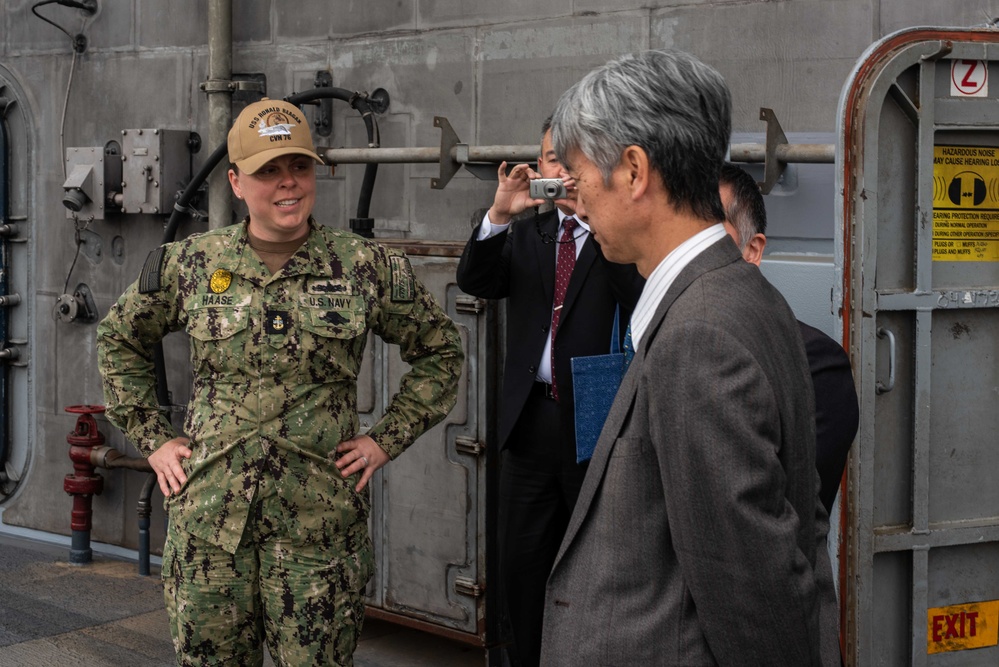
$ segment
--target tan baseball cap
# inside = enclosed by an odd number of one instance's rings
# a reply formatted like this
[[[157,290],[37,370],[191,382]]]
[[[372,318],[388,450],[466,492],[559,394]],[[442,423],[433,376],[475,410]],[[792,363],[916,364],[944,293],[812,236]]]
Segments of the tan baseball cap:
[[[315,151],[307,119],[297,106],[281,100],[273,100],[266,98],[246,106],[240,113],[228,134],[228,153],[230,162],[236,165],[241,172],[252,174],[273,158],[287,154],[300,154],[310,156],[319,164],[325,164]]]

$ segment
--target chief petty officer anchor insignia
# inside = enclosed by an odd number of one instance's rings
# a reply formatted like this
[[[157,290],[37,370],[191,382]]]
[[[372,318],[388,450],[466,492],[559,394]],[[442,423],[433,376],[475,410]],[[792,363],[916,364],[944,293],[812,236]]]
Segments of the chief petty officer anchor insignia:
[[[287,328],[290,323],[290,313],[283,311],[269,310],[266,315],[265,326],[266,333],[271,334],[282,334],[286,333]]]

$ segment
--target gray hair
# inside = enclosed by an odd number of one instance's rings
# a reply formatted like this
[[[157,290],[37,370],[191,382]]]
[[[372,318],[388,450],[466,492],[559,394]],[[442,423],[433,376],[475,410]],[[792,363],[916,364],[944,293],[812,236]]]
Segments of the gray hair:
[[[607,184],[625,146],[635,145],[646,151],[653,169],[661,176],[675,209],[688,211],[706,220],[721,221],[725,218],[718,193],[719,171],[727,151],[731,130],[731,100],[729,91],[720,74],[691,55],[680,51],[656,50],[622,57],[594,70],[562,95],[553,114],[552,131],[555,151],[564,161],[572,151],[578,150],[599,169]]]
[[[731,223],[738,233],[740,250],[744,250],[751,238],[756,234],[765,234],[767,224],[766,209],[762,193],[755,179],[747,172],[734,164],[725,162],[720,170],[720,185],[728,185],[731,189],[732,197],[726,212],[726,220]]]

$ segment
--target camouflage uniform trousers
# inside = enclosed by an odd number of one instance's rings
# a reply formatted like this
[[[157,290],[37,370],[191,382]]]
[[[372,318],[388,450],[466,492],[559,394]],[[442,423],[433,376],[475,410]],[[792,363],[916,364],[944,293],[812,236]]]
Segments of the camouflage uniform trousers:
[[[264,639],[275,664],[292,667],[311,665],[353,666],[353,657],[364,618],[363,590],[371,570],[370,546],[351,554],[331,553],[330,547],[318,544],[303,544],[287,535],[280,522],[270,521],[281,500],[274,498],[254,503],[248,524],[235,554],[170,525],[163,557],[164,594],[178,666],[229,665],[242,667],[262,664]]]

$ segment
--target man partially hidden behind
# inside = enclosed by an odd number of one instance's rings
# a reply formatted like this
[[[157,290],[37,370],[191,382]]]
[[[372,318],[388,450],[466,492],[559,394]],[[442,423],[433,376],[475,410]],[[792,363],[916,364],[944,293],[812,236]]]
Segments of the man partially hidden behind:
[[[841,345],[819,330],[802,322],[798,321],[807,356],[815,396],[816,422],[816,466],[821,479],[820,499],[826,511],[830,512],[840,485],[849,450],[858,429],[859,421],[859,406],[849,358]],[[722,168],[720,180],[720,194],[726,217],[725,228],[739,247],[745,260],[759,266],[766,246],[766,209],[762,194],[754,178],[744,170],[727,162]]]
[[[806,357],[796,322],[784,299],[742,255],[725,232],[717,179],[730,138],[730,94],[719,74],[690,55],[673,51],[649,51],[599,67],[561,97],[553,117],[553,141],[578,189],[577,214],[588,223],[607,260],[635,264],[647,282],[630,324],[635,353],[605,424],[547,586],[542,661],[546,665],[756,665],[796,667],[839,663],[835,642],[821,642],[820,610],[836,608],[825,538],[829,522],[819,500],[814,454],[814,410]]]
[[[492,206],[484,216],[480,211],[457,270],[457,283],[463,291],[482,298],[507,299],[507,350],[499,419],[499,447],[503,453],[499,487],[500,584],[514,641],[511,657],[515,664],[526,667],[539,665],[545,584],[587,468],[576,461],[571,358],[609,353],[615,308],[620,304],[622,322],[626,322],[644,283],[634,267],[608,263],[594,242],[585,221],[575,218],[575,189],[571,179],[566,180],[567,198],[555,200],[555,210],[511,220],[544,201],[530,197],[530,181],[540,177],[559,178],[567,176],[552,146],[548,120],[542,128],[542,148],[537,173],[526,164],[517,165],[507,175],[505,162],[499,169],[499,182]]]

